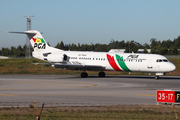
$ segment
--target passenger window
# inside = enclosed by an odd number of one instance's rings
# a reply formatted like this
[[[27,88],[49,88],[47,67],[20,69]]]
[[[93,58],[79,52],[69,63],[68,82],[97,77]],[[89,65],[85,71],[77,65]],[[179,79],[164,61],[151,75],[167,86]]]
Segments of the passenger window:
[[[138,60],[138,62],[142,62],[142,60]]]

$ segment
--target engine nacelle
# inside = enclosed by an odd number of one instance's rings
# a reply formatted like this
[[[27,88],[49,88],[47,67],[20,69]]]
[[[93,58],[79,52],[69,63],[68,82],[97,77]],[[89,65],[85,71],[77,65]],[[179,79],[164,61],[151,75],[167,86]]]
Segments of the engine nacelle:
[[[68,60],[68,56],[65,54],[50,54],[47,56],[47,60],[50,62],[67,62]]]

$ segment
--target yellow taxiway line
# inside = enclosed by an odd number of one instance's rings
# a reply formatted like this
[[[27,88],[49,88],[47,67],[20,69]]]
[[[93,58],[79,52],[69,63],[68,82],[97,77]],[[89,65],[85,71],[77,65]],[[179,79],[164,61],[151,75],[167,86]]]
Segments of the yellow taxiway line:
[[[149,96],[156,97],[156,95],[148,94],[38,94],[34,95],[36,94],[24,95],[12,95],[4,94],[0,94],[0,96],[112,96],[127,95],[134,95]]]

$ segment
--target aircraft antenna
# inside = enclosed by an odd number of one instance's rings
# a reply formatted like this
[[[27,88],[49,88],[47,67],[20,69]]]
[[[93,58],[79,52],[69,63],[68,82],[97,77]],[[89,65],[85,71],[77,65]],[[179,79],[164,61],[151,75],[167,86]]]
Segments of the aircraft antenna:
[[[26,48],[25,53],[25,58],[29,58],[30,60],[31,56],[31,47],[30,42],[28,37],[26,37],[26,46],[25,50]],[[30,17],[35,17],[33,16],[23,16],[27,18],[27,30],[31,30],[31,21]]]

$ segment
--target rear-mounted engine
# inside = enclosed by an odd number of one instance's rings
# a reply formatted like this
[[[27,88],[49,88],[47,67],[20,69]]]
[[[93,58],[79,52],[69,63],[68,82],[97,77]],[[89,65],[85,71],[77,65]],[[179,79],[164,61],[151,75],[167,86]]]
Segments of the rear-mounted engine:
[[[65,54],[49,54],[46,59],[47,59],[48,62],[67,62],[68,60],[68,56]]]

